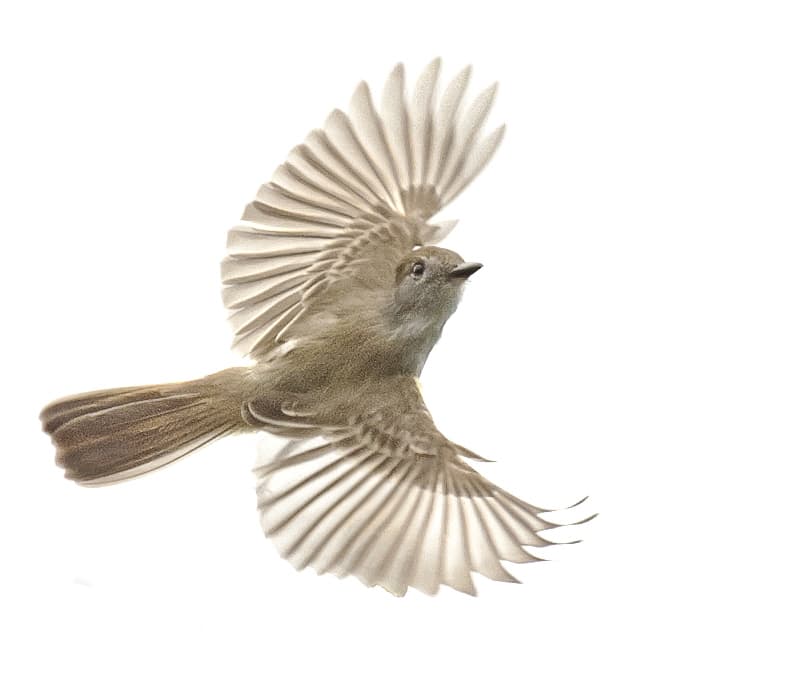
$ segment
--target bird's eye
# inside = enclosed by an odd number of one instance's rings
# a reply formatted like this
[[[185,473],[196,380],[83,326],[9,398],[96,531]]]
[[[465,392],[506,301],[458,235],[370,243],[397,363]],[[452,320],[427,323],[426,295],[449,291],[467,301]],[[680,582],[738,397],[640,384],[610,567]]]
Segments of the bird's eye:
[[[414,278],[419,278],[423,275],[425,270],[425,266],[423,262],[417,262],[412,265],[411,270],[411,276]]]

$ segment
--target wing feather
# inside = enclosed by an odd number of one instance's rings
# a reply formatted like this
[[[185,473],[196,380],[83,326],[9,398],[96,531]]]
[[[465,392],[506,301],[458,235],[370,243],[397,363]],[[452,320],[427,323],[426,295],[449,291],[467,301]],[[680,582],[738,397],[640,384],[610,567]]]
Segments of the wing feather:
[[[249,282],[237,288],[228,288],[223,291],[223,297],[230,309],[239,309],[245,306],[265,301],[300,285],[308,281],[310,276],[294,271],[289,273],[272,276],[275,280],[269,282],[266,277],[257,281]]]
[[[410,139],[412,144],[413,166],[412,183],[417,186],[427,185],[430,162],[430,154],[434,132],[434,122],[433,113],[436,88],[440,66],[440,60],[436,59],[431,62],[418,79],[414,91],[410,121],[411,125]]]
[[[497,88],[495,83],[479,95],[468,109],[458,125],[451,130],[451,143],[446,150],[446,161],[442,168],[442,174],[436,178],[436,186],[439,193],[444,194],[447,188],[455,180],[465,163],[470,149],[474,148],[479,132],[487,117],[493,103]]]
[[[517,582],[516,578],[502,567],[499,554],[489,528],[478,506],[468,478],[460,479],[461,500],[465,515],[466,526],[469,531],[470,559],[474,570],[493,580],[508,582]]]
[[[381,112],[383,123],[382,127],[386,132],[387,145],[390,152],[392,167],[398,192],[403,188],[408,189],[413,183],[413,152],[409,117],[405,95],[404,67],[399,63],[391,74],[384,88],[382,99]]]
[[[471,74],[471,66],[467,66],[450,82],[443,94],[435,114],[435,134],[432,140],[428,177],[428,184],[435,186],[442,176],[446,161],[452,150],[456,134],[457,116],[461,101],[466,91]]]
[[[448,473],[446,480],[445,500],[446,504],[446,523],[447,527],[444,537],[444,557],[441,562],[442,570],[442,582],[460,591],[474,595],[475,590],[471,577],[471,569],[467,531],[464,514],[460,505],[460,498],[457,492],[455,476]]]
[[[505,133],[505,124],[500,126],[480,143],[474,145],[468,155],[462,159],[453,180],[447,182],[445,190],[448,202],[452,200],[463,191],[489,161],[499,146]]]
[[[352,131],[355,144],[364,151],[364,155],[384,190],[387,204],[397,212],[403,215],[404,209],[401,199],[401,190],[408,187],[401,183],[401,178],[397,176],[393,155],[388,143],[382,121],[374,106],[368,85],[363,81],[356,89],[350,103],[351,120],[345,119],[347,127]]]

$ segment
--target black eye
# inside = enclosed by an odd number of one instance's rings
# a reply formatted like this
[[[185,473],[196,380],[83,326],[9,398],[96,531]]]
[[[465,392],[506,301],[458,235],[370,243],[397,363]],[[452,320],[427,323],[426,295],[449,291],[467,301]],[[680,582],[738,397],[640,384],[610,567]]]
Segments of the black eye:
[[[425,266],[423,262],[417,262],[412,265],[411,270],[411,275],[415,278],[419,278],[423,275],[425,270]]]

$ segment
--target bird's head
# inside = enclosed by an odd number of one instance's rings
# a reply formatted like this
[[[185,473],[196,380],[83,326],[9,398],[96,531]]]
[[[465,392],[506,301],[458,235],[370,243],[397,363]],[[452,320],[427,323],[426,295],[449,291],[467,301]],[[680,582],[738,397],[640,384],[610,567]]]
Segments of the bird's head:
[[[471,275],[481,268],[482,264],[464,261],[456,252],[441,248],[429,246],[414,250],[402,259],[396,267],[393,312],[395,326],[406,334],[412,335],[439,333],[445,322],[458,306],[466,282]]]

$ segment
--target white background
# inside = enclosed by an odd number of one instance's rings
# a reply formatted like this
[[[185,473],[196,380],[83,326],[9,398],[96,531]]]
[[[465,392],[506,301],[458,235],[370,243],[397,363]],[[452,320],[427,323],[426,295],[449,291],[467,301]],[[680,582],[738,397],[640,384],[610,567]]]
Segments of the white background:
[[[2,10],[2,176],[3,472],[0,476],[2,676],[128,677],[429,676],[631,677],[806,676],[808,407],[809,25],[799,3],[759,2],[375,3],[272,3],[251,4],[17,3]],[[485,261],[422,375],[426,397],[443,432],[498,463],[482,468],[494,481],[538,504],[561,505],[585,495],[600,518],[574,532],[584,543],[556,550],[550,563],[514,567],[522,586],[479,581],[478,599],[445,590],[435,599],[413,592],[400,600],[356,582],[295,572],[263,537],[254,511],[254,438],[230,439],[148,478],[94,491],[63,481],[36,415],[51,398],[82,390],[193,378],[236,363],[217,288],[226,231],[284,155],[365,77],[377,91],[391,66],[402,59],[412,76],[436,54],[445,57],[444,76],[472,61],[478,86],[498,78],[502,88],[491,123],[508,122],[505,143],[488,169],[445,214],[462,220],[447,244],[469,259]]]

